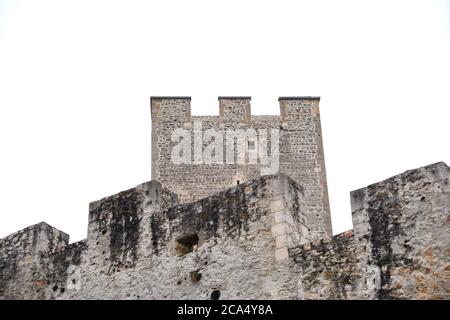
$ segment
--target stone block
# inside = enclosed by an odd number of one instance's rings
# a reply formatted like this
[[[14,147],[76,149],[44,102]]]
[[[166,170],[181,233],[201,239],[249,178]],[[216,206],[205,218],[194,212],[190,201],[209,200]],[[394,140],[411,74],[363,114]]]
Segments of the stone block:
[[[285,233],[284,235],[280,235],[276,237],[276,248],[288,247],[288,237]]]
[[[289,257],[288,248],[286,247],[282,247],[284,248],[277,248],[275,252],[275,257],[276,261],[284,260],[285,259]]]
[[[281,199],[277,199],[279,200],[272,201],[270,207],[272,212],[276,212],[283,211],[285,208],[284,201]]]
[[[285,223],[281,223],[274,225],[271,229],[272,235],[273,237],[277,237],[278,236],[287,234],[287,230],[286,225]]]

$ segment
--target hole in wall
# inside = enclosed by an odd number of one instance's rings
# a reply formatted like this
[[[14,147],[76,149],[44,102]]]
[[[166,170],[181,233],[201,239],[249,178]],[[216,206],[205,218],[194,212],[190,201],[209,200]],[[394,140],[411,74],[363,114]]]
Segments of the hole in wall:
[[[54,285],[56,286],[53,286],[52,290],[54,291],[54,292],[58,290],[58,286]]]
[[[242,182],[246,180],[245,179],[241,174],[238,173],[234,175],[232,179],[232,186],[234,186],[238,185]]]
[[[211,292],[211,296],[210,296],[212,300],[219,300],[220,298],[220,294],[221,296],[220,290],[214,290]]]
[[[175,248],[178,254],[183,255],[187,254],[195,250],[198,244],[199,240],[198,236],[195,232],[194,234],[189,234],[179,238],[176,241],[176,246]]]
[[[190,271],[190,276],[192,284],[193,283],[198,283],[200,280],[202,276],[198,271],[192,271],[191,273]]]

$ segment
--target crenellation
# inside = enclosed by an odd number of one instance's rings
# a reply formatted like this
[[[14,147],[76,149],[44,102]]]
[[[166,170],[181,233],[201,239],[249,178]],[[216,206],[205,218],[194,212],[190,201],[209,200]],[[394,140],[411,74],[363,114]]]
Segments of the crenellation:
[[[24,229],[0,240],[0,299],[217,299],[373,299],[449,299],[450,265],[448,261],[450,209],[450,168],[442,162],[405,172],[350,193],[353,229],[333,236],[331,230],[319,112],[319,97],[280,97],[280,116],[251,116],[250,97],[219,97],[220,116],[190,116],[190,97],[152,97],[152,176],[154,180],[90,203],[87,239],[70,244],[67,234],[43,222]],[[262,174],[262,163],[201,163],[202,158],[192,153],[192,163],[175,164],[170,161],[170,151],[173,146],[171,135],[174,129],[216,130],[225,134],[225,130],[254,129],[261,140],[258,129],[279,129],[280,168],[274,173]],[[246,154],[262,145],[246,134],[244,139],[255,143],[244,148]],[[194,137],[189,146],[198,148],[203,146]],[[272,148],[271,135],[262,138],[269,141],[268,149]]]
[[[89,233],[86,240],[67,245],[68,236],[44,223],[32,226],[1,240],[0,270],[1,278],[0,295],[2,299],[26,298],[31,299],[142,299],[208,299],[213,291],[220,290],[224,299],[235,299],[242,297],[257,299],[401,299],[408,298],[429,299],[448,299],[448,264],[446,254],[449,245],[448,220],[450,201],[448,186],[450,170],[444,163],[409,171],[352,193],[352,209],[354,214],[369,216],[362,222],[370,224],[364,233],[358,233],[359,220],[355,220],[355,229],[330,237],[311,239],[309,235],[303,187],[284,174],[264,176],[248,181],[192,203],[179,204],[175,195],[155,180],[90,204]],[[30,253],[35,251],[44,236],[47,252],[39,251],[38,260],[30,258]]]
[[[8,254],[14,257],[23,258],[27,256],[38,257],[42,254],[54,252],[59,250],[69,243],[69,235],[51,226],[44,222],[40,222],[40,223],[30,226],[6,237],[0,240],[0,251],[3,257],[9,258]]]
[[[381,288],[377,293],[377,297],[381,299],[414,298],[420,299],[431,298],[448,299],[449,285],[444,279],[448,274],[448,264],[447,255],[449,243],[449,231],[448,220],[450,204],[450,193],[448,189],[450,173],[447,165],[442,162],[406,172],[352,193],[352,208],[354,223],[357,227],[357,237],[368,237],[371,243],[370,258],[373,264],[379,267],[380,273]]]
[[[180,196],[181,202],[185,203],[197,200],[234,185],[238,182],[254,179],[264,174],[285,173],[305,188],[305,203],[308,209],[309,238],[318,238],[332,234],[325,167],[318,105],[319,97],[288,97],[280,98],[281,116],[251,116],[251,97],[219,97],[220,116],[191,116],[189,126],[173,121],[159,120],[170,118],[171,110],[167,109],[168,115],[156,116],[152,113],[152,177]],[[208,129],[219,133],[223,139],[223,145],[218,162],[211,164],[202,163],[201,144],[195,143],[198,131],[208,133]],[[267,142],[267,155],[279,154],[279,168],[272,169],[271,165],[263,164],[259,161],[252,163],[248,149],[238,152],[237,147],[231,155],[226,155],[227,148],[237,143],[239,138],[254,143],[256,150],[261,150],[262,146]],[[171,137],[175,129],[192,129],[191,138],[191,153],[187,158],[192,163],[172,163],[172,151],[178,140],[174,142]],[[275,146],[272,142],[272,138],[280,143]],[[238,153],[243,157],[244,161],[239,161]],[[173,100],[180,104],[182,100]],[[203,147],[209,143],[203,142]]]
[[[219,97],[219,110],[220,120],[228,122],[230,121],[241,122],[249,122],[251,119],[251,97]]]
[[[159,122],[165,123],[169,123],[178,124],[180,121],[182,124],[190,122],[191,112],[191,97],[151,97],[151,112],[152,118]]]
[[[449,299],[449,267],[447,254],[450,242],[448,220],[450,204],[450,196],[447,189],[443,187],[449,185],[449,167],[442,162],[421,168],[409,171],[351,193],[354,229],[332,237],[308,243],[289,249],[289,255],[293,258],[292,267],[299,275],[300,298],[305,299]],[[433,205],[439,201],[439,206]]]
[[[172,206],[178,203],[177,196],[156,181],[151,181],[128,190],[92,203],[90,207],[88,233],[88,243],[92,262],[94,260],[98,268],[104,268],[104,272],[108,274],[113,273],[120,269],[134,267],[139,256],[146,252],[150,243],[151,232],[150,227],[150,220],[153,213]]]

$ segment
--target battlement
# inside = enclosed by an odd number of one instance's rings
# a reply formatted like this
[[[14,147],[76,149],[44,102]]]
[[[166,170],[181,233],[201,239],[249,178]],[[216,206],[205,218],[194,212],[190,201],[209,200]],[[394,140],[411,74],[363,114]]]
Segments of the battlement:
[[[58,250],[68,244],[69,240],[69,235],[51,226],[44,222],[40,222],[8,236],[0,240],[0,256],[4,259],[22,259],[26,257],[40,257],[41,254],[48,254]]]
[[[70,244],[67,234],[43,222],[24,229],[0,240],[0,299],[219,299],[390,299],[450,299],[448,282],[450,267],[448,263],[450,208],[450,169],[442,162],[406,172],[350,193],[354,229],[332,237],[319,108],[320,97],[279,97],[280,116],[251,116],[251,97],[219,97],[219,116],[191,116],[191,97],[151,97],[152,135],[152,181],[90,203],[87,239]],[[266,150],[267,157],[254,162],[232,161],[240,153],[248,155]],[[185,140],[182,162],[174,161],[173,156],[181,149],[173,149]],[[242,147],[231,150],[229,159],[220,152],[235,144]],[[216,162],[204,162],[213,152]],[[263,173],[269,163],[271,174]]]
[[[352,218],[356,236],[360,237],[373,232],[381,232],[380,228],[386,228],[386,225],[382,226],[380,220],[398,223],[399,216],[393,214],[402,201],[407,201],[411,207],[421,208],[431,200],[432,208],[438,208],[447,205],[450,200],[450,187],[449,183],[450,171],[449,167],[443,162],[440,162],[417,169],[409,170],[385,180],[351,192],[351,198]],[[405,195],[401,193],[401,186],[409,185],[416,190],[420,190],[420,193],[414,194],[411,199],[409,194]],[[387,211],[380,212],[379,208],[386,203],[390,205],[391,212]],[[436,192],[439,192],[439,198],[434,198]],[[413,209],[409,214],[416,214]]]
[[[261,176],[191,203],[179,204],[176,195],[156,181],[151,181],[90,204],[88,238],[70,245],[68,235],[44,223],[33,225],[0,240],[0,299],[142,299],[207,299],[220,292],[221,297],[227,299],[249,298],[262,299],[448,299],[448,271],[447,254],[449,245],[450,183],[448,166],[441,162],[401,174],[351,193],[355,228],[338,235],[316,239],[309,229],[306,198],[303,187],[284,174]]]
[[[229,285],[219,285],[214,282],[217,266],[239,260],[249,268],[255,262],[268,267],[274,263],[287,258],[288,249],[307,240],[304,217],[305,211],[302,188],[287,176],[281,174],[261,177],[222,191],[214,195],[189,204],[178,204],[176,195],[165,188],[157,181],[151,181],[133,188],[91,203],[89,213],[89,227],[87,239],[68,245],[68,236],[44,223],[29,227],[2,240],[2,248],[7,254],[1,254],[0,269],[2,276],[0,298],[14,298],[18,296],[43,299],[80,298],[119,298],[149,296],[156,298],[171,296],[197,298],[218,288],[225,290],[224,297],[235,297],[233,286],[247,277],[247,273],[234,271],[234,275],[229,274]],[[21,245],[24,241],[38,248],[48,243],[47,239],[63,239],[39,256],[39,261],[30,260],[24,255],[17,256],[10,253],[12,247],[29,247]],[[130,283],[117,290],[108,291],[110,284],[117,281]],[[263,268],[255,273],[255,277],[262,279],[267,277]],[[171,290],[174,281],[178,281],[178,291]],[[20,279],[21,291],[14,289]],[[258,288],[252,288],[251,295],[258,293]],[[133,284],[135,277],[140,277],[140,282]],[[151,294],[148,290],[149,286],[154,289]],[[211,249],[216,252],[212,258]]]
[[[178,194],[182,203],[187,203],[201,199],[248,180],[255,179],[261,175],[279,173],[286,174],[304,188],[308,210],[307,217],[311,238],[319,239],[332,233],[331,219],[329,207],[325,165],[319,109],[320,97],[279,97],[280,116],[263,116],[251,114],[251,96],[219,96],[219,116],[191,116],[191,97],[155,97],[151,98],[152,120],[152,179],[160,181],[164,186]],[[180,163],[172,160],[174,147],[180,142],[172,136],[176,130],[185,130],[190,137],[192,148],[186,151],[185,162]],[[203,151],[202,147],[212,143],[207,133],[215,132],[224,139],[216,143],[223,144],[223,149],[215,143],[218,153],[214,152],[215,165],[202,162]],[[255,152],[266,149],[270,164],[265,164],[259,159],[252,163],[240,163],[228,159],[249,159],[252,145]],[[231,156],[226,154],[227,147],[234,145],[234,141],[228,141],[229,137],[234,140],[234,136],[246,138],[248,145],[239,150],[235,150]],[[226,135],[235,130],[244,130],[244,134]]]
[[[320,102],[320,97],[318,96],[286,96],[282,97],[279,97],[278,101],[290,100],[293,101],[312,100],[319,100]]]
[[[154,100],[191,100],[191,97],[189,96],[152,96],[151,98],[152,102]]]
[[[306,299],[449,299],[447,278],[449,274],[447,254],[450,243],[449,231],[450,197],[450,169],[444,162],[438,163],[408,171],[364,188],[351,192],[353,223],[354,229],[337,235],[297,246],[289,249],[289,255],[293,260],[292,267],[301,279],[301,291]]]
[[[31,282],[38,283],[41,267],[46,264],[45,260],[48,255],[61,250],[69,243],[69,236],[63,232],[57,229],[52,227],[45,222],[41,222],[10,235],[0,240],[0,299],[7,299],[20,297],[24,297],[28,295],[27,288]]]
[[[152,122],[159,122],[172,121],[174,117],[180,118],[184,121],[191,122],[191,102],[192,98],[189,96],[150,96],[152,113]],[[204,116],[209,118],[214,117],[221,121],[230,118],[237,120],[251,121],[253,116],[251,113],[251,96],[218,96],[219,106],[219,116]],[[320,101],[320,97],[316,96],[286,96],[278,98],[280,112],[280,116],[284,115],[285,119],[289,119],[289,115],[301,112],[293,107],[296,105],[314,105]]]

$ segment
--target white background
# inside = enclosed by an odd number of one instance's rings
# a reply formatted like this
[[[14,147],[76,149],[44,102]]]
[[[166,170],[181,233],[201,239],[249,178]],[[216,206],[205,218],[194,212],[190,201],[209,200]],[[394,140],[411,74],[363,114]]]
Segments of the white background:
[[[449,132],[450,84],[450,8],[449,1],[201,1],[0,1],[0,238],[37,222],[44,221],[70,234],[72,242],[86,237],[89,202],[135,186],[151,179],[151,127],[149,100],[150,95],[191,95],[193,114],[218,114],[218,95],[251,95],[253,114],[279,114],[277,97],[292,95],[321,95],[321,114],[334,234],[351,228],[349,192],[407,170],[440,161],[450,163]]]

